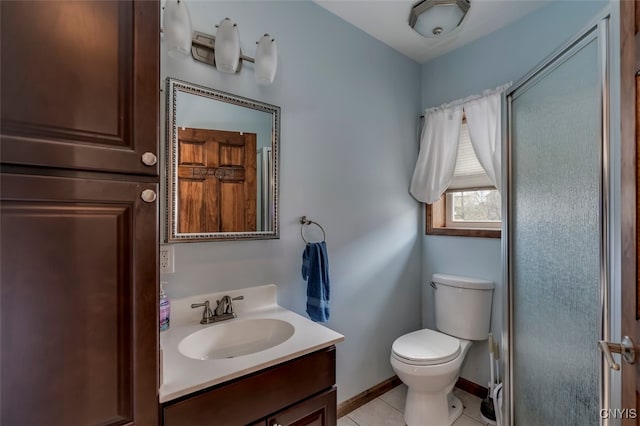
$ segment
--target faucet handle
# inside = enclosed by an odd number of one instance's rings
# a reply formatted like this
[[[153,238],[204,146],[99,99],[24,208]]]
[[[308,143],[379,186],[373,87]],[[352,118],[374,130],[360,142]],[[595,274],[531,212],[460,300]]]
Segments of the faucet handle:
[[[209,307],[209,303],[210,303],[207,299],[205,302],[201,303],[197,303],[191,304],[191,308],[194,309],[194,308],[205,307],[207,310]]]
[[[244,300],[244,296],[242,295],[240,296],[239,296],[231,298],[232,301]],[[233,306],[231,302],[229,304],[230,313],[233,313]]]
[[[203,312],[201,323],[202,324],[208,324],[212,322],[213,317],[213,313],[210,308],[210,304],[209,300],[204,301],[206,302],[201,303],[197,303],[191,304],[191,308],[193,309],[203,307],[205,308]]]
[[[227,306],[226,313],[233,314],[234,312],[234,310],[233,305],[231,301],[244,300],[244,296],[241,295],[236,297],[230,298],[229,302]]]

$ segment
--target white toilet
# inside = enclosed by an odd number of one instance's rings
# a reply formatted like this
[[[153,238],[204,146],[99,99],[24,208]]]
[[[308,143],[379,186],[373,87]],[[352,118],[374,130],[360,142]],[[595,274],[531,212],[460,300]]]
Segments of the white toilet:
[[[404,416],[407,426],[450,426],[462,413],[462,403],[452,392],[459,375],[462,363],[473,340],[487,340],[490,329],[491,310],[494,282],[466,277],[438,274],[434,274],[432,280],[435,296],[436,327],[439,331],[424,329],[409,333],[396,339],[392,345],[391,364],[398,377],[408,386]]]

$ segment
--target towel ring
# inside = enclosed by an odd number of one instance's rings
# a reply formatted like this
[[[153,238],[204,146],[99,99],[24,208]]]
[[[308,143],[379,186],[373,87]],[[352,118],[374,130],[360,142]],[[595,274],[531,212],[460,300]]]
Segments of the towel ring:
[[[309,241],[306,240],[304,236],[303,231],[305,225],[310,226],[308,225],[314,224],[319,227],[323,234],[323,241],[327,240],[326,239],[326,233],[324,229],[320,224],[316,222],[311,220],[307,220],[307,216],[303,216],[299,219],[301,224],[300,233],[301,237],[305,243],[309,244]]]

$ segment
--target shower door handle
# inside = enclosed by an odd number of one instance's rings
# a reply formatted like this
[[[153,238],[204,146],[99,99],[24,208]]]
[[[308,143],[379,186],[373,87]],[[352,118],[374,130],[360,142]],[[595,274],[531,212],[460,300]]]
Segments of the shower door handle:
[[[621,343],[613,343],[602,340],[598,342],[598,346],[605,356],[610,368],[617,371],[620,370],[620,365],[613,360],[612,352],[621,354],[622,359],[629,364],[635,364],[635,351],[633,342],[629,336],[624,336]]]

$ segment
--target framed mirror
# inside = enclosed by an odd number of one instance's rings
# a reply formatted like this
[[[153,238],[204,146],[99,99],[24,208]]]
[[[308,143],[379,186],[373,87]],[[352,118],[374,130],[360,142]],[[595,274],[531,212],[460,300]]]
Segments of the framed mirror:
[[[166,242],[173,242],[279,238],[278,201],[278,186],[280,111],[279,107],[171,78],[167,78],[167,139]]]

